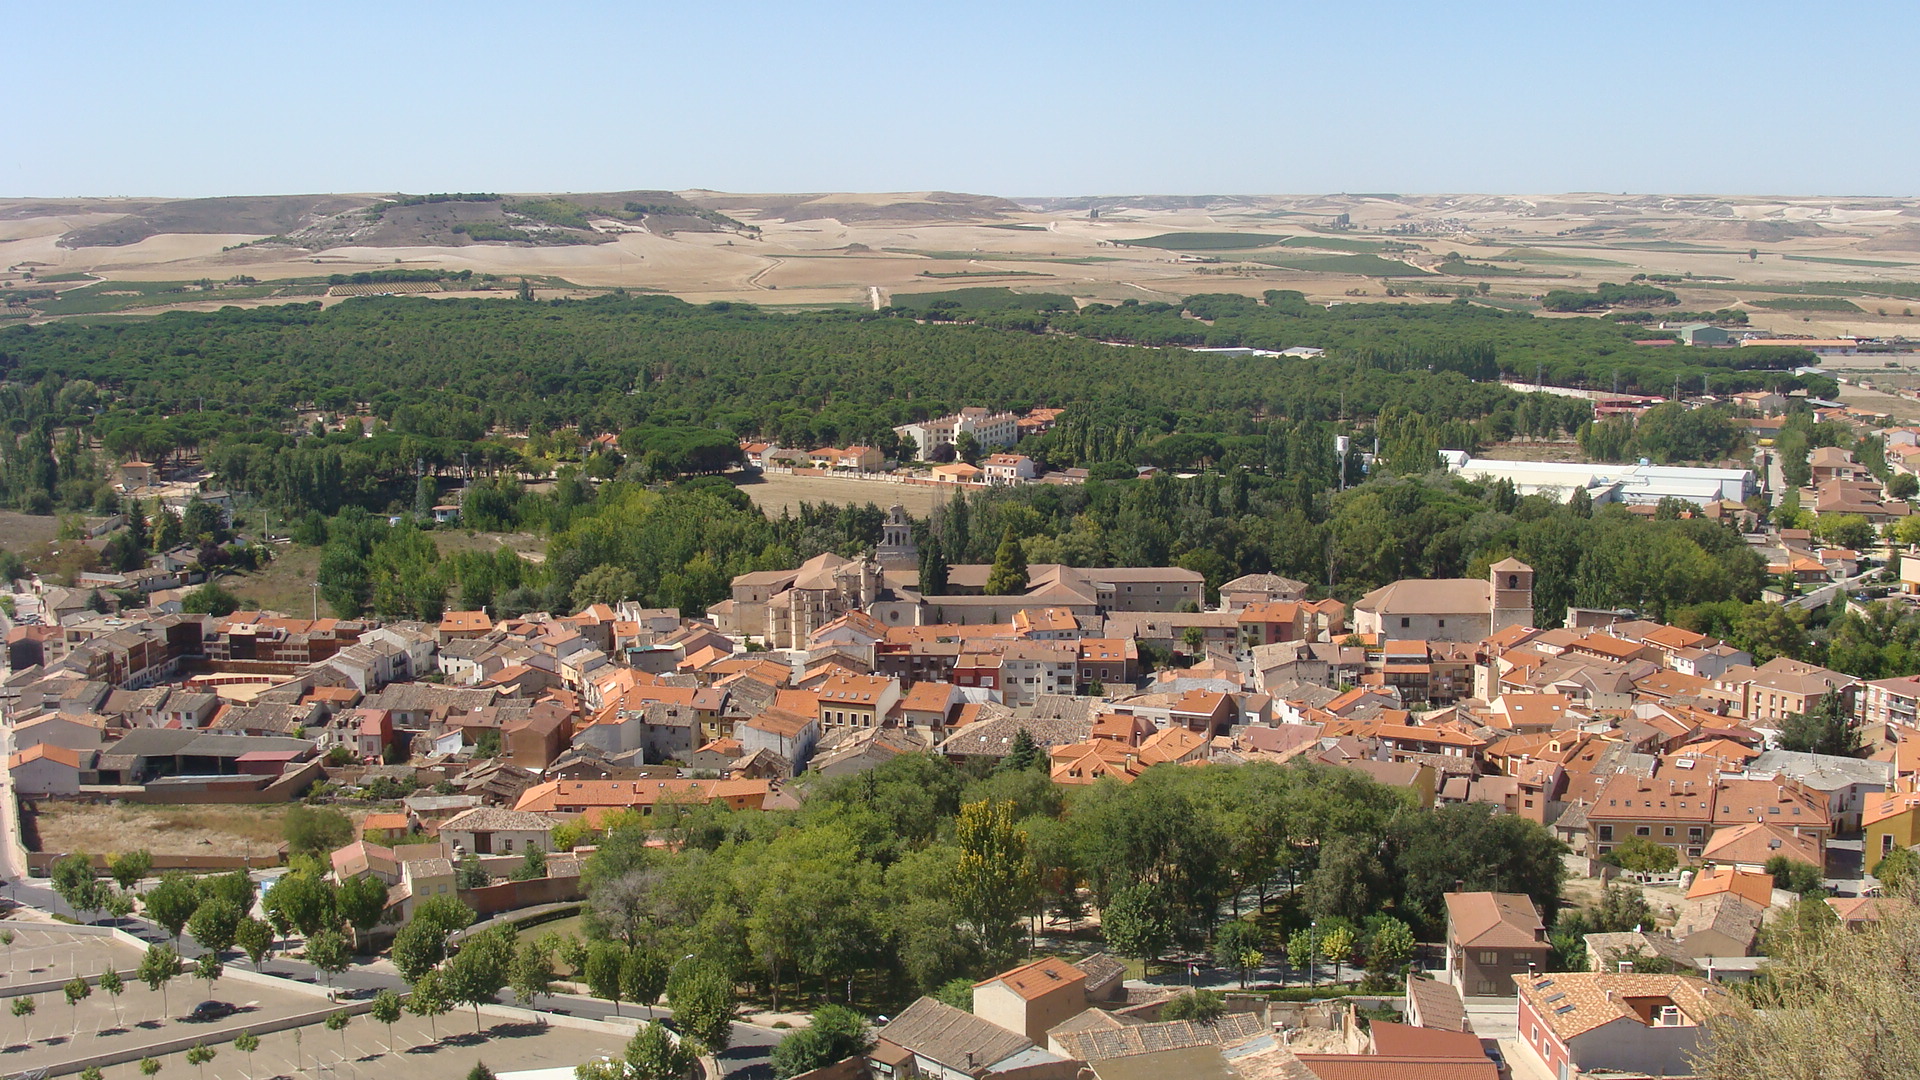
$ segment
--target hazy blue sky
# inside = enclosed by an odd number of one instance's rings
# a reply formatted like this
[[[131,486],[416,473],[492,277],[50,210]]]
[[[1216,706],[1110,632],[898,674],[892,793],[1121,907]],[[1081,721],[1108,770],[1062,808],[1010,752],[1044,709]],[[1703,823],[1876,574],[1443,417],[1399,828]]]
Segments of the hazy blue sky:
[[[15,195],[202,195],[331,191],[570,191],[703,187],[739,191],[950,189],[998,194],[1577,191],[1913,195],[1920,174],[1912,61],[1920,4],[1630,2],[1334,3],[680,3],[18,3],[0,20],[0,64],[9,116],[0,144],[0,193]]]

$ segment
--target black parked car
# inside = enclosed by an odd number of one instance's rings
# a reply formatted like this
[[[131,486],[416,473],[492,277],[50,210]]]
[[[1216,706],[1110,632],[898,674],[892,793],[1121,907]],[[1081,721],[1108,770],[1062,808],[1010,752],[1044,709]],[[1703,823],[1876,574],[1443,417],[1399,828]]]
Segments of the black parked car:
[[[213,1022],[234,1014],[237,1010],[235,1006],[226,1002],[209,1000],[197,1004],[186,1019],[191,1022]]]

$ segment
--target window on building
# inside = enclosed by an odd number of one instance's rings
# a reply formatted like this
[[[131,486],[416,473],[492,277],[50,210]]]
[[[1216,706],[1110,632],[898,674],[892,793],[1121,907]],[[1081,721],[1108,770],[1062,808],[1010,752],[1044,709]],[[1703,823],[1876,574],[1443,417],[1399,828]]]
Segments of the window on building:
[[[1676,833],[1675,827],[1671,826],[1666,826],[1664,829],[1664,836],[1669,837],[1674,837]]]
[[[1410,617],[1402,617],[1400,621],[1400,626],[1403,628],[1410,628]]]
[[[1611,825],[1602,825],[1598,827],[1599,839],[1603,841],[1609,841],[1613,840],[1614,827]]]
[[[1479,955],[1479,963],[1484,966],[1490,966],[1499,964],[1499,955],[1497,951],[1481,951]]]
[[[1651,836],[1651,826],[1637,826],[1635,829],[1635,836],[1647,837]]]

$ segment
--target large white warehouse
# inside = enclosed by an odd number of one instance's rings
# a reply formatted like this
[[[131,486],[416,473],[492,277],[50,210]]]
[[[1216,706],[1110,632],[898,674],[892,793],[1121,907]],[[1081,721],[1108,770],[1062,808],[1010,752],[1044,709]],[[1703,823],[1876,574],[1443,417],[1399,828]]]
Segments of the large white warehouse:
[[[1472,480],[1509,480],[1520,495],[1550,494],[1564,501],[1571,498],[1575,490],[1586,490],[1594,503],[1655,504],[1670,497],[1702,505],[1721,500],[1743,501],[1757,489],[1753,470],[1631,464],[1543,462],[1472,458],[1459,451],[1442,451],[1451,470]]]

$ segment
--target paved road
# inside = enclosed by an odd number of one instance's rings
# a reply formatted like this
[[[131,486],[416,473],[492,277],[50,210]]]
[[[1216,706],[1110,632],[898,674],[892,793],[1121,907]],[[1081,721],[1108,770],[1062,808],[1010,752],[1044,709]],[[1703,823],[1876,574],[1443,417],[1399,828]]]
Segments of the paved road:
[[[259,972],[315,985],[331,985],[342,997],[368,997],[384,988],[404,992],[407,986],[397,974],[356,966],[332,977],[330,984],[325,974],[304,961],[281,957],[262,962]],[[736,1080],[771,1080],[770,1050],[785,1033],[737,1021],[733,1026],[733,1046],[719,1056],[726,1077]],[[8,876],[5,897],[51,913],[80,918],[45,882]],[[576,995],[558,994],[539,1000],[535,1009],[599,1020],[616,1018],[615,1008],[608,1002]],[[138,917],[109,922],[151,944],[171,941],[164,928]],[[623,1019],[668,1019],[671,1010],[622,1005],[616,1015]],[[183,956],[194,959],[205,951],[189,936],[183,936],[178,947]],[[497,997],[499,1004],[520,1006],[509,991]],[[244,959],[229,955],[225,962],[254,970]]]

